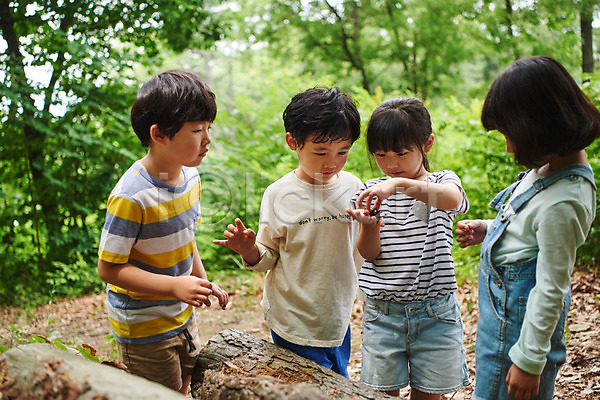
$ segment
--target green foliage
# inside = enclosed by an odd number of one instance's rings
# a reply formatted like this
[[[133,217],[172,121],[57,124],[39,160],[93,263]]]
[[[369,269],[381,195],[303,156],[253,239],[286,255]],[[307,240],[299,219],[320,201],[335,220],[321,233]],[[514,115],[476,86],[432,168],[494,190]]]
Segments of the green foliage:
[[[457,215],[456,221],[463,219],[481,219],[494,218],[495,214],[489,203],[495,194],[513,182],[519,173],[519,169],[505,149],[505,141],[499,132],[487,132],[481,127],[480,117],[482,101],[473,99],[469,105],[462,104],[455,97],[450,97],[441,105],[430,109],[436,137],[432,154],[432,170],[450,169],[454,171],[460,178],[471,207],[466,215]],[[479,246],[474,246],[464,249],[459,248],[456,241],[453,248],[453,256],[459,281],[463,279],[472,280],[476,276],[479,264]]]
[[[96,274],[96,254],[109,192],[128,166],[145,153],[130,127],[128,112],[140,81],[159,69],[188,68],[206,79],[217,95],[219,110],[209,156],[201,167],[203,218],[198,234],[198,248],[210,274],[223,270],[236,271],[242,267],[238,256],[228,249],[211,244],[237,216],[256,231],[260,202],[265,187],[296,166],[295,154],[286,147],[281,114],[293,95],[315,85],[337,86],[357,100],[364,130],[372,110],[383,100],[399,95],[425,97],[433,118],[436,141],[431,157],[434,169],[453,169],[461,178],[471,204],[469,214],[458,218],[490,218],[494,214],[487,204],[493,195],[514,180],[518,170],[498,133],[483,131],[479,120],[481,101],[495,75],[517,56],[551,54],[574,72],[580,63],[578,21],[582,1],[514,2],[510,13],[503,2],[464,0],[450,2],[439,0],[392,2],[340,2],[252,0],[228,3],[227,12],[215,12],[221,0],[180,0],[39,2],[33,1],[2,2],[2,39],[0,47],[0,234],[0,303],[39,302],[51,296],[73,296],[98,289],[102,285]],[[367,155],[363,136],[353,145],[345,169],[365,180],[381,175]],[[600,224],[594,221],[587,243],[579,250],[579,263],[596,264],[600,245]],[[453,249],[461,275],[472,278],[477,265],[477,248]],[[596,105],[600,105],[600,76],[590,76],[583,86]],[[595,142],[587,151],[596,176],[600,178],[599,142]],[[227,31],[230,40],[216,43]],[[599,6],[584,1],[597,12]]]
[[[112,349],[109,355],[108,359],[111,360],[116,360],[120,358],[119,356],[118,343],[114,335],[115,334],[110,333],[112,334],[105,335],[104,339],[106,343],[110,344]]]
[[[101,362],[98,356],[95,355],[95,350],[89,347],[81,345],[77,345],[76,349],[82,357],[88,360],[93,361],[99,363]],[[64,350],[69,350],[65,347],[61,347],[57,345],[57,347],[61,348]]]
[[[577,258],[577,262],[581,265],[598,266],[600,259],[600,217],[600,204],[596,201],[596,217],[592,225],[586,241],[578,251]],[[596,73],[585,77],[585,81],[583,85],[584,90],[594,105],[600,109],[600,74]],[[588,160],[594,172],[596,186],[600,187],[600,140],[597,140],[586,149]]]
[[[468,11],[474,7],[473,0],[463,0],[450,2],[437,0],[394,2],[358,2],[350,0],[336,2],[308,1],[255,1],[246,3],[244,12],[263,16],[262,19],[250,19],[248,36],[260,38],[267,41],[275,53],[293,60],[301,60],[305,71],[319,75],[326,74],[334,76],[341,86],[359,85],[372,94],[379,85],[388,93],[396,90],[409,90],[423,97],[435,96],[456,77],[452,70],[474,54],[476,48],[476,24]],[[310,62],[306,61],[306,54],[310,54]],[[297,42],[288,39],[297,37]]]
[[[28,165],[27,157],[17,158],[8,173],[15,172],[1,190],[11,194],[3,199],[5,207],[0,215],[1,224],[0,233],[3,238],[2,256],[7,279],[0,281],[0,301],[19,301],[21,297],[29,297],[31,293],[49,293],[53,291],[62,295],[75,295],[99,288],[94,260],[103,221],[102,207],[120,172],[137,157],[128,149],[141,149],[130,132],[128,121],[119,110],[126,110],[134,92],[122,85],[110,82],[103,87],[88,91],[86,99],[72,106],[59,121],[53,122],[50,128],[44,128],[45,136],[44,165],[37,177],[26,167],[19,177],[19,166]],[[106,98],[100,104],[99,98]]]
[[[7,345],[0,345],[0,354],[5,352],[14,347],[24,344],[42,343],[54,345],[56,347],[66,351],[71,351],[76,350],[79,355],[85,359],[99,363],[103,361],[118,359],[118,352],[116,343],[113,344],[113,349],[108,358],[104,358],[102,359],[96,355],[96,349],[86,344],[77,343],[72,345],[67,345],[61,337],[50,339],[42,335],[28,333],[21,329],[14,326],[5,327],[9,334],[8,339],[1,335],[0,337]]]
[[[72,352],[76,351],[83,357],[89,360],[96,362],[115,360],[119,358],[118,349],[118,345],[113,334],[106,335],[104,339],[110,345],[112,350],[107,358],[100,359],[96,354],[97,350],[88,344],[82,342],[76,337],[65,339],[60,336],[59,327],[55,326],[56,319],[53,317],[57,310],[53,305],[53,300],[48,300],[49,310],[41,314],[34,309],[28,308],[33,304],[29,302],[24,303],[25,308],[21,309],[25,318],[19,318],[15,325],[7,325],[0,327],[0,354],[12,348],[22,344],[39,343],[45,343],[53,345],[63,350]],[[41,324],[42,333],[32,333],[30,330],[33,322],[41,315],[46,325]]]
[[[90,262],[78,254],[78,259],[73,262],[68,264],[57,261],[53,262],[53,267],[46,275],[45,281],[51,290],[53,297],[63,298],[64,297],[77,297],[86,293],[92,293],[100,291],[104,285],[103,281],[99,278],[95,264]]]
[[[450,168],[459,175],[465,188],[470,202],[471,210],[469,214],[469,219],[480,218],[491,218],[495,216],[495,212],[488,206],[491,197],[514,181],[520,170],[515,164],[511,155],[506,152],[504,139],[499,132],[487,132],[481,127],[480,116],[482,101],[473,100],[469,106],[463,105],[454,98],[448,98],[444,106],[431,109],[434,129],[438,134],[437,147],[434,151],[433,164],[435,169]]]
[[[133,67],[157,65],[161,59],[160,51],[164,49],[207,48],[221,37],[226,26],[205,7],[218,1],[193,0],[189,1],[165,0],[96,2],[87,0],[68,2],[25,1],[0,3],[2,22],[0,106],[0,260],[3,278],[0,282],[0,303],[17,303],[24,300],[41,302],[50,293],[70,296],[97,290],[100,283],[95,272],[96,258],[100,232],[104,221],[105,201],[123,171],[144,152],[131,130],[128,112],[137,88]]]
[[[408,90],[420,98],[433,99],[452,93],[462,97],[473,91],[477,91],[511,61],[519,57],[544,54],[555,57],[569,67],[580,66],[579,45],[579,16],[581,12],[581,2],[562,0],[550,2],[507,2],[468,0],[373,1],[361,2],[350,0],[332,2],[283,0],[250,0],[239,3],[236,19],[241,37],[252,43],[262,40],[268,43],[274,57],[283,57],[287,60],[300,62],[304,71],[320,76],[324,74],[334,76],[337,83],[343,87],[359,85],[372,94],[377,87],[382,87],[385,93]]]

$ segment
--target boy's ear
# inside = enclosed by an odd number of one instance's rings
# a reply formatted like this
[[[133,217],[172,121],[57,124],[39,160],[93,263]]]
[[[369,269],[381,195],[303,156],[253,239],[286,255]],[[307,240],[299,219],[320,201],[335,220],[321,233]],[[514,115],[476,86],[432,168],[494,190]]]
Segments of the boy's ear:
[[[162,143],[166,140],[166,136],[161,132],[157,124],[153,124],[150,128],[150,136],[151,142]]]
[[[435,138],[434,134],[430,134],[430,135],[425,144],[424,145],[424,152],[427,153],[430,151],[433,145]]]
[[[289,132],[286,132],[285,138],[286,142],[292,151],[293,150],[297,150],[297,144],[295,140]]]

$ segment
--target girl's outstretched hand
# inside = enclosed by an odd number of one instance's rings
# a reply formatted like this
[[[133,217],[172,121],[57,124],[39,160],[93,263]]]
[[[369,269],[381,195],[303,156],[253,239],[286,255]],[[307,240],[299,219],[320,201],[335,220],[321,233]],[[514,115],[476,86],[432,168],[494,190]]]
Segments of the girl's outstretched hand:
[[[384,225],[379,214],[374,215],[374,212],[370,212],[365,209],[354,209],[346,208],[346,212],[356,220],[363,224],[377,224],[381,227],[385,226]]]
[[[485,237],[487,229],[487,224],[485,220],[463,220],[457,222],[457,227],[455,231],[455,235],[457,236],[456,240],[460,243],[460,247],[462,248],[482,243]]]
[[[382,201],[386,199],[397,192],[397,184],[392,178],[378,183],[362,191],[356,202],[359,208],[364,208],[368,210],[374,209],[378,210],[380,208]]]
[[[246,228],[240,219],[236,217],[235,221],[235,225],[229,224],[226,231],[224,231],[224,236],[228,239],[224,240],[213,240],[213,243],[219,245],[228,247],[243,257],[254,250],[256,238],[256,234],[252,229]]]

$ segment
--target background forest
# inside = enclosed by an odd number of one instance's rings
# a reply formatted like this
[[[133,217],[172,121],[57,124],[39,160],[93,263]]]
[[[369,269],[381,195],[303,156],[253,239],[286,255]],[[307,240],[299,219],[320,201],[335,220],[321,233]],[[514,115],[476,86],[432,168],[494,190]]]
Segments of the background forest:
[[[141,82],[157,72],[174,68],[190,69],[207,81],[217,96],[218,111],[210,154],[199,168],[203,182],[202,206],[203,221],[196,237],[208,275],[240,272],[240,259],[228,249],[212,245],[212,239],[220,237],[227,224],[238,216],[249,226],[256,229],[261,195],[268,184],[296,166],[295,154],[285,147],[282,113],[293,94],[318,85],[335,85],[355,98],[365,125],[375,105],[392,96],[414,96],[424,100],[432,115],[436,140],[432,161],[434,169],[452,169],[460,176],[472,206],[467,218],[492,217],[488,203],[492,195],[513,181],[519,170],[506,152],[501,134],[484,131],[479,120],[482,101],[493,79],[515,58],[547,54],[564,64],[596,105],[600,106],[599,42],[600,38],[600,5],[598,0],[377,0],[281,1],[259,0],[231,1],[207,0],[74,0],[18,1],[0,0],[0,276],[0,305],[41,303],[54,297],[73,296],[101,290],[102,284],[96,273],[97,250],[109,193],[124,170],[145,152],[129,125],[129,109]],[[369,160],[362,138],[352,149],[346,169],[365,180],[381,174]],[[600,247],[600,219],[596,220],[586,244],[578,253],[578,263],[597,269]],[[458,278],[470,281],[475,276],[478,262],[476,249],[454,250]],[[598,181],[600,177],[600,143],[590,146],[588,153]]]

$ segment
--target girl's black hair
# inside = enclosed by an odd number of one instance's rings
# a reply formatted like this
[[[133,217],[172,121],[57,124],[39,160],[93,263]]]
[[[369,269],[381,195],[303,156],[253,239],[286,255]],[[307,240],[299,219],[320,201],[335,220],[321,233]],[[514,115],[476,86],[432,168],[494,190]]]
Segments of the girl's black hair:
[[[368,124],[366,135],[367,148],[371,155],[379,151],[387,152],[391,151],[399,153],[405,150],[413,150],[418,149],[422,155],[424,168],[429,172],[429,161],[423,148],[432,133],[432,128],[430,114],[422,102],[415,98],[392,98],[381,103],[374,111]]]
[[[552,58],[544,56],[539,56],[516,60],[502,73],[494,81],[486,97],[482,110],[481,119],[483,126],[486,130],[498,130],[512,143],[516,162],[529,168],[539,167],[546,162],[547,156],[554,154],[562,156],[586,148],[600,135],[600,113],[578,86],[576,82],[561,64]]]
[[[217,113],[217,107],[214,94],[200,78],[191,72],[178,70],[172,70],[158,74],[143,84],[138,93],[131,109],[131,120],[134,131],[144,147],[148,147],[151,141],[150,136],[150,127],[156,123],[160,132],[171,140],[186,122],[213,122]]]
[[[321,143],[349,139],[353,144],[360,135],[360,115],[354,103],[350,97],[336,88],[316,87],[297,94],[293,97],[283,113],[284,129],[291,134],[300,149],[308,139],[316,143]]]

